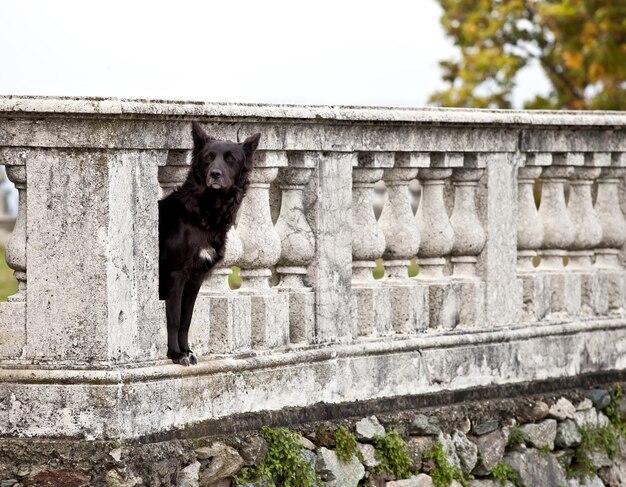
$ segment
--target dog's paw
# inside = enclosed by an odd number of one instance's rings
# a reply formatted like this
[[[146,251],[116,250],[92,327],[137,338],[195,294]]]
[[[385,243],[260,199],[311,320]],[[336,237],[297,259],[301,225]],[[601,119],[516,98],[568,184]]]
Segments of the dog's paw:
[[[168,351],[167,355],[169,359],[171,359],[173,363],[187,366],[189,365],[189,361],[186,353],[180,352]],[[185,362],[187,363],[182,363]]]
[[[193,353],[195,352],[190,351],[188,354],[189,363],[192,365],[196,365],[198,361],[196,355]]]

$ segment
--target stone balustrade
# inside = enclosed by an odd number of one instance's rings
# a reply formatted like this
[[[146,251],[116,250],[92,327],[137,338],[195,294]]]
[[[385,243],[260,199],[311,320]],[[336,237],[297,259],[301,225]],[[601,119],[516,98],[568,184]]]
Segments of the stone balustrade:
[[[595,151],[592,142],[588,151],[576,148],[573,143],[572,152],[563,152],[563,146],[554,146],[560,152],[528,153],[525,159],[526,165],[519,168],[518,253],[518,268],[523,284],[523,321],[546,321],[579,317],[621,316],[626,308],[625,277],[623,265],[619,260],[620,249],[626,244],[626,221],[622,212],[619,191],[624,172],[621,152]],[[539,178],[541,182],[540,204],[537,212],[533,191],[535,182]]]
[[[6,257],[19,283],[19,291],[0,307],[0,402],[0,435],[33,436],[143,437],[238,414],[325,402],[337,403],[554,378],[626,368],[626,274],[623,260],[626,230],[621,197],[626,169],[626,115],[621,113],[560,113],[236,105],[110,100],[0,97],[0,160],[19,192],[20,209]],[[263,133],[248,192],[227,242],[226,256],[200,289],[191,329],[191,342],[201,361],[188,369],[164,361],[166,349],[164,306],[158,299],[158,199],[184,180],[191,156],[191,120],[199,120],[213,137],[235,140],[238,134]],[[383,182],[387,193],[379,219],[374,210],[373,188]],[[232,290],[227,282],[233,266],[239,266],[242,286]],[[420,183],[422,196],[414,213],[408,186]],[[408,275],[412,260],[417,258],[418,276]],[[374,278],[377,263],[385,268],[383,278]]]

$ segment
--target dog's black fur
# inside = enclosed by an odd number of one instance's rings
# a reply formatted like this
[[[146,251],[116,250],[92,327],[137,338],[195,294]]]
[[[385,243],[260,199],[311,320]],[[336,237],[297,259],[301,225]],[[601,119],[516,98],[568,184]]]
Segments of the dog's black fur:
[[[194,146],[191,167],[185,182],[166,197],[159,201],[159,298],[166,301],[168,340],[168,358],[177,363],[186,365],[198,363],[196,357],[189,347],[188,334],[195,301],[202,283],[214,265],[223,258],[227,232],[235,222],[237,213],[248,186],[248,177],[253,165],[253,155],[257,147],[261,134],[256,134],[248,138],[242,143],[215,140],[206,133],[199,124],[193,122],[192,129]]]

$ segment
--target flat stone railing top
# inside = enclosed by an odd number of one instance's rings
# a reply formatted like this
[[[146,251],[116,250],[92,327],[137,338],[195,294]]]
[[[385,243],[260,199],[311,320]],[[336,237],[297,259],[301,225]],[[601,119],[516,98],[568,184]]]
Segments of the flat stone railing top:
[[[578,111],[510,110],[450,108],[416,108],[310,105],[233,103],[152,100],[104,98],[63,97],[0,96],[0,114],[29,114],[98,115],[138,116],[155,117],[186,117],[192,119],[207,117],[232,118],[303,119],[350,121],[380,121],[461,124],[494,124],[521,125],[622,127],[626,125],[626,113],[613,111]]]

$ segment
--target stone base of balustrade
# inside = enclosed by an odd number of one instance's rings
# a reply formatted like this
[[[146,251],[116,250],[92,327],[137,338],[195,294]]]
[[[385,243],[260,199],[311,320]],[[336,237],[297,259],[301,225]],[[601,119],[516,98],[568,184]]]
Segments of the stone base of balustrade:
[[[391,317],[392,313],[391,308],[392,304],[391,299],[391,294],[389,288],[382,286],[377,282],[370,284],[352,284],[352,304],[354,324],[354,328],[357,332],[358,336],[369,337],[375,337],[388,336],[393,333]]]
[[[606,277],[608,289],[608,305],[610,314],[622,314],[626,313],[626,272],[619,270],[608,270],[602,269],[598,272]]]
[[[188,435],[204,431],[216,422],[232,418],[233,429],[238,427],[237,415],[321,403],[334,404],[471,389],[477,387],[518,384],[577,376],[583,374],[626,369],[626,320],[618,318],[566,323],[551,323],[472,331],[422,334],[406,338],[372,340],[343,344],[291,348],[220,358],[201,357],[197,366],[183,367],[165,361],[141,365],[85,369],[3,364],[0,368],[0,437],[43,437],[101,439],[158,438],[162,435],[175,435],[182,430]]]
[[[609,312],[609,303],[608,280],[606,275],[592,270],[587,272],[580,272],[581,282],[581,317],[606,316]]]
[[[0,359],[16,359],[22,354],[22,350],[26,343],[26,304],[24,301],[18,302],[9,302],[0,302]]]
[[[189,345],[196,355],[204,355],[211,353],[209,347],[213,340],[210,321],[211,311],[211,298],[201,291],[196,300],[189,332]]]
[[[450,330],[456,328],[460,322],[460,306],[457,286],[449,280],[443,281],[423,281],[428,286],[429,320],[429,328],[434,329]]]
[[[552,319],[559,319],[576,316],[580,315],[581,305],[581,298],[582,280],[580,274],[572,272],[556,272],[554,273],[546,273],[547,280],[550,296],[550,310],[549,317]]]
[[[522,309],[522,322],[531,323],[541,321],[548,315],[550,308],[550,294],[547,276],[542,273],[531,272],[519,274],[519,278],[522,283],[523,304]]]
[[[304,287],[297,289],[292,288],[283,290],[279,289],[280,292],[284,293],[288,296],[289,304],[289,337],[290,343],[311,343],[314,341],[315,325],[315,294],[311,288]]]
[[[485,283],[478,279],[454,279],[453,284],[457,297],[459,309],[459,320],[458,325],[465,328],[469,327],[482,326],[485,321]]]
[[[272,289],[262,292],[243,292],[242,294],[249,296],[251,301],[251,314],[252,346],[255,349],[271,349],[284,346],[289,344],[290,333],[289,326],[289,296],[285,293],[280,293]]]
[[[197,299],[207,302],[207,312],[200,315],[197,302],[194,314],[194,319],[198,316],[204,316],[206,320],[204,326],[207,330],[206,341],[207,354],[230,354],[250,350],[252,346],[251,327],[251,298],[236,292],[230,292],[230,294],[201,296]],[[194,323],[190,331],[194,333]]]
[[[428,311],[429,307],[428,300],[429,295],[428,286],[421,284],[414,280],[405,279],[401,280],[387,279],[383,284],[389,289],[391,304],[391,319],[392,327],[395,333],[406,335],[411,335],[427,330],[429,325],[428,316]]]

